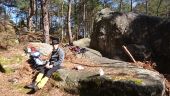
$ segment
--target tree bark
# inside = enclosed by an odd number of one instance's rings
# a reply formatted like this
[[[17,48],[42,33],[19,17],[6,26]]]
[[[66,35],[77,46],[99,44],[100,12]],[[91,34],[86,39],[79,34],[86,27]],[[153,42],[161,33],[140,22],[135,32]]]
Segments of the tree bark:
[[[122,12],[122,0],[120,0],[119,7],[119,12]]]
[[[165,9],[167,10],[166,16],[169,17],[170,17],[170,12],[169,8]]]
[[[48,12],[48,17],[49,25],[49,29],[52,28],[52,19],[51,21],[52,17],[50,12]]]
[[[130,10],[132,13],[133,9],[133,0],[131,0],[130,4],[131,2],[131,8]]]
[[[36,0],[36,13],[35,11],[36,15],[36,29],[38,29],[38,0]]]
[[[32,18],[35,13],[35,0],[30,0],[29,14],[28,19],[28,23],[27,21],[28,24],[27,25],[30,32],[32,27],[33,21],[32,23]]]
[[[61,41],[63,41],[64,33],[64,19],[63,21],[64,17],[63,19],[64,15],[63,12],[64,14],[63,9],[64,5],[64,1],[62,1],[61,11],[62,19],[62,23],[61,36]]]
[[[42,12],[43,28],[43,32],[45,40],[45,43],[49,43],[49,22],[48,18],[49,20],[48,15],[48,1],[50,0],[41,0]]]
[[[148,13],[148,0],[145,0],[145,6],[146,16]]]
[[[83,33],[84,37],[83,35],[84,39],[86,36],[86,25],[85,27],[86,23],[86,20],[85,22],[86,18],[86,6],[84,2],[83,7],[83,25],[84,35]]]
[[[49,25],[49,31],[51,27],[52,29],[52,12],[48,11],[48,15]],[[49,5],[53,4],[51,2],[51,0],[49,0]],[[52,8],[50,7],[49,7],[50,9]],[[59,15],[58,14],[58,16],[59,16]]]
[[[68,0],[68,4],[69,2],[68,7],[68,17],[67,22],[68,28],[68,32],[69,44],[72,45],[73,43],[72,35],[71,28],[71,0]]]

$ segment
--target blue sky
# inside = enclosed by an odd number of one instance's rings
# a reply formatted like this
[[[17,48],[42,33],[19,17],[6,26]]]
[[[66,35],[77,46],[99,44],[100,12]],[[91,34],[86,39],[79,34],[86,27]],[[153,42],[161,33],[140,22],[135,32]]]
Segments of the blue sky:
[[[17,18],[17,12],[19,12],[19,10],[17,8],[13,7],[8,7],[4,5],[1,4],[0,6],[3,6],[5,8],[6,12],[9,12],[7,13],[10,17],[10,21],[11,20],[15,23],[17,23],[15,22],[19,20],[19,18]]]
[[[4,5],[0,4],[0,6],[3,6],[5,8],[6,12],[10,12],[6,14],[8,14],[12,17],[9,18],[15,23],[17,23],[20,19],[20,17],[17,17],[17,12],[21,11],[20,10],[14,7],[12,7],[10,8]],[[137,2],[134,2],[133,5],[134,8],[137,4]],[[119,6],[114,4],[113,6],[115,6],[112,8]],[[56,20],[56,17],[53,18]],[[21,17],[23,17],[22,15]],[[59,21],[58,19],[57,21]]]

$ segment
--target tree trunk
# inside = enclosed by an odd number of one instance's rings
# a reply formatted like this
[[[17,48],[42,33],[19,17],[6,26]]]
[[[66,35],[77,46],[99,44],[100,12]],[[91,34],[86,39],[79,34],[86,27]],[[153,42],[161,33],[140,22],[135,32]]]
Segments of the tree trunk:
[[[30,7],[29,10],[28,14],[29,14],[27,22],[28,30],[31,31],[32,23],[32,22],[31,9]],[[30,0],[30,1],[31,1],[32,0]]]
[[[157,17],[158,15],[160,6],[163,0],[160,0],[159,4],[157,8]]]
[[[41,3],[42,8],[42,12],[43,26],[43,32],[45,39],[45,43],[49,43],[49,26],[48,13],[48,1],[50,0],[42,0]]]
[[[169,17],[170,17],[170,11],[168,7],[167,10],[166,16]]]
[[[84,32],[83,30],[84,34],[83,33],[84,37],[83,35],[84,39],[86,36],[86,25],[85,27],[86,21],[85,22],[86,18],[86,6],[84,2],[83,7],[83,28]]]
[[[33,21],[32,23],[32,18],[35,13],[35,0],[30,0],[29,14],[28,19],[28,23],[27,21],[28,25],[27,24],[29,31],[31,31],[32,25]]]
[[[130,10],[132,13],[133,9],[133,0],[131,0],[130,4],[131,2],[131,8]]]
[[[36,0],[36,31],[38,28],[38,0]]]
[[[77,8],[78,2],[77,0],[74,0],[74,19],[76,28],[75,26],[74,30],[75,28],[75,39],[78,40],[78,31],[77,28],[78,30],[77,24],[78,26],[78,11],[77,10],[78,6]]]
[[[146,16],[148,13],[148,0],[145,0],[145,6]]]
[[[72,35],[71,28],[71,18],[70,20],[71,16],[71,0],[68,0],[69,5],[68,6],[68,17],[67,22],[68,28],[68,32],[69,44],[72,45],[73,43]]]
[[[48,12],[48,16],[49,24],[49,29],[52,28],[52,22],[51,18],[52,18],[50,14],[52,13]]]
[[[40,16],[39,27],[41,31],[43,28],[43,19],[41,14]],[[42,12],[41,13],[42,15]]]
[[[64,20],[63,16],[64,18],[63,9],[64,5],[64,1],[62,1],[61,11],[62,19],[62,26],[61,33],[62,31],[61,36],[61,41],[63,41],[64,33],[64,22],[63,18]]]
[[[103,2],[103,8],[106,8],[106,5],[107,1],[105,0]]]
[[[49,25],[49,31],[51,27],[52,29],[52,12],[48,11],[48,15]],[[49,5],[53,4],[51,2],[51,0],[49,0]],[[51,10],[51,7],[50,8]],[[58,16],[59,16],[59,15],[58,14]]]
[[[122,0],[120,0],[119,7],[119,12],[122,12]]]

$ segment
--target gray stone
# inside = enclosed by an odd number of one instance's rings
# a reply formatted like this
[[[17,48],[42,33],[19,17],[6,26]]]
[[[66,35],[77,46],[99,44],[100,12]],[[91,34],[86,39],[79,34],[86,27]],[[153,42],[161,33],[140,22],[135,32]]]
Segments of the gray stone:
[[[16,33],[16,29],[15,29],[13,24],[11,23],[9,22],[11,21],[5,20],[1,20],[0,23],[0,49],[9,49],[9,48],[14,46],[18,44],[19,43],[18,40]]]
[[[54,73],[53,78],[55,79],[53,80],[59,81],[55,83],[56,86],[62,89],[64,89],[70,92],[75,93],[79,93],[78,86],[79,88],[79,80],[87,78],[87,77],[92,76],[97,74],[99,73],[92,72],[85,70],[77,70],[63,69],[59,69],[58,72]]]
[[[141,68],[126,62],[115,60],[110,59],[102,57],[97,57],[92,61],[95,62],[99,62],[97,63],[102,65],[96,65],[96,69],[94,70],[89,71],[88,69],[80,70],[64,69],[60,69],[57,74],[59,75],[57,77],[60,77],[60,81],[56,82],[56,84],[54,84],[60,88],[63,88],[69,92],[80,94],[80,96],[165,96],[165,81],[164,77],[157,72],[152,71]],[[100,76],[98,70],[101,66],[103,70],[104,68],[105,74],[106,75]],[[106,71],[108,70],[116,74],[108,74]],[[58,80],[57,78],[55,79]]]
[[[35,47],[42,55],[49,56],[51,53],[53,49],[53,47],[49,44],[45,43],[31,42],[32,43],[28,43],[27,46],[28,47]]]
[[[84,57],[89,59],[94,60],[99,57],[102,57],[101,53],[95,50],[90,48],[84,47],[87,51],[84,53],[77,54],[75,55],[79,58],[83,58],[81,57],[85,58]]]
[[[73,45],[81,47],[89,47],[90,43],[90,39],[88,38],[84,38],[73,42]]]
[[[130,61],[130,59],[121,46],[125,45],[130,52],[134,57],[137,60],[143,61],[146,60],[150,60],[150,59],[154,60],[157,64],[158,69],[160,69],[166,72],[170,72],[169,70],[170,68],[169,63],[170,55],[170,43],[169,45],[170,39],[170,19],[164,19],[157,17],[148,16],[139,14],[132,13],[132,12],[128,13],[124,13],[109,11],[108,9],[104,9],[100,12],[99,12],[94,23],[94,28],[91,37],[90,47],[101,52],[103,56],[109,57],[109,58],[121,60]]]

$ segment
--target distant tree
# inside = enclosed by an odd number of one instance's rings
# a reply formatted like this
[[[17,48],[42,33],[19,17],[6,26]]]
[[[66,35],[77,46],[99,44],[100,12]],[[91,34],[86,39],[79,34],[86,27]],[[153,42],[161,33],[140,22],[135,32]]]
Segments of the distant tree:
[[[58,30],[57,32],[59,32],[59,37],[60,35],[61,39],[62,42],[65,36],[64,32],[65,33],[64,27],[65,29],[66,19],[68,6],[66,2],[67,1],[61,0],[51,0],[54,2],[52,2],[54,6],[53,9],[53,13],[54,15],[52,16],[56,16],[58,18],[58,22],[57,19],[54,25],[58,27],[57,31]]]
[[[131,4],[130,10],[132,13],[133,9],[133,5],[132,7],[133,3],[133,0],[130,0],[130,6]]]
[[[29,31],[31,31],[33,22],[32,21],[33,17],[35,14],[35,8],[36,4],[35,6],[35,0],[30,0],[29,4],[30,2],[29,6],[30,4],[29,9],[28,15],[29,14],[28,18],[28,22],[27,23],[29,24],[27,24]]]
[[[68,34],[69,44],[73,44],[73,41],[71,29],[71,4],[72,0],[68,0],[68,12],[67,25],[68,29],[66,30],[68,30]]]
[[[91,32],[92,32],[93,24],[94,19],[97,12],[103,8],[103,2],[105,1],[101,0],[100,1],[98,0],[73,0],[78,2],[75,3],[73,3],[77,5],[74,6],[74,10],[73,11],[77,14],[72,15],[74,16],[74,19],[75,23],[73,24],[76,24],[74,28],[77,28],[73,30],[77,31],[76,32],[76,34],[76,35],[78,39],[86,37],[89,37]],[[106,0],[107,2],[106,6],[109,6],[111,0]],[[75,32],[73,31],[74,32],[73,35]]]
[[[112,4],[114,0],[99,0],[103,8],[111,8]]]
[[[84,34],[83,33],[84,36],[83,37],[85,38],[87,33],[86,30],[85,25],[86,27],[86,4],[85,0],[84,0],[83,7],[83,22],[82,22],[83,24],[83,28],[84,32],[83,30]]]
[[[142,1],[138,1],[137,4],[134,9],[135,9],[136,12],[142,14],[140,13],[154,16],[160,16],[164,17],[168,16],[167,13],[169,12],[170,8],[170,1],[168,0],[140,0]]]
[[[43,33],[45,38],[45,43],[49,43],[49,22],[48,18],[49,20],[48,15],[48,4],[49,0],[41,0],[42,16],[43,24],[43,31],[44,29]]]
[[[145,13],[148,14],[148,0],[145,0]]]
[[[27,12],[29,7],[29,1],[27,0],[15,0],[16,2],[15,1],[15,6],[21,10]]]
[[[163,0],[159,0],[158,6],[157,9],[157,13],[156,11],[157,15],[158,16],[160,6]]]
[[[61,41],[63,41],[64,35],[64,1],[62,1],[61,11],[62,23],[61,36]]]
[[[133,6],[132,5],[134,1],[132,0],[113,0],[113,3],[111,3],[113,8],[114,8],[115,11],[123,12],[127,12],[132,11],[133,7],[132,9]],[[129,3],[129,1],[130,1],[130,2]]]
[[[123,0],[120,0],[119,5],[119,12],[122,12],[122,6]]]
[[[1,4],[0,7],[0,20],[9,18],[7,14],[6,13],[5,9]]]
[[[38,28],[38,0],[35,0],[36,9],[35,10],[35,14],[36,18],[35,16],[36,27],[36,31]]]

